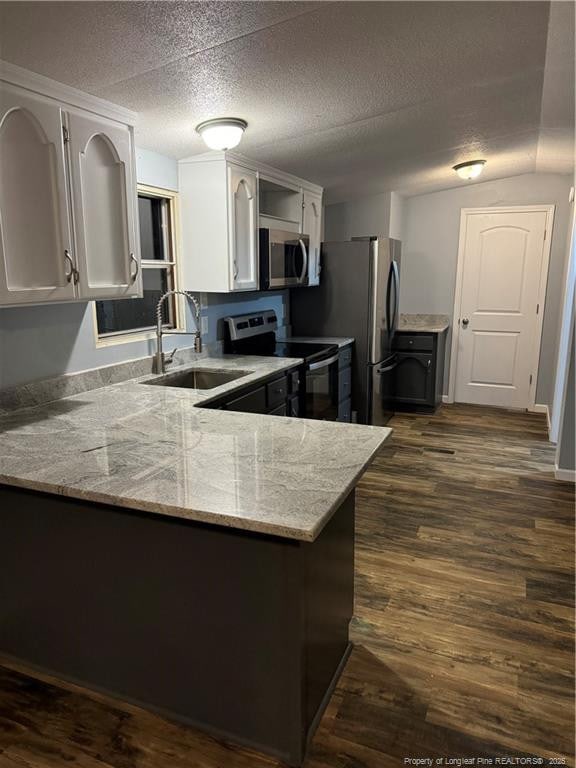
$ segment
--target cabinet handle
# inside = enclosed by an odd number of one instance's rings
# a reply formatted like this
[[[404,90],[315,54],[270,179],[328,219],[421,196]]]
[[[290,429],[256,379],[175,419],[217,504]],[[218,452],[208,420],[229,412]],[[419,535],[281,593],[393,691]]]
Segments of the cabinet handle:
[[[79,278],[79,273],[75,266],[69,250],[65,249],[64,253],[66,264],[70,266],[70,271],[66,271],[65,274],[68,283],[73,282],[75,286],[78,282]]]
[[[130,253],[130,266],[131,268],[134,263],[135,267],[134,273],[130,268],[130,274],[132,284],[135,282],[138,276],[140,267],[139,263],[134,254],[135,253]]]
[[[233,276],[234,280],[236,280],[238,276],[238,270],[237,263],[236,259],[234,259],[233,264],[234,269],[233,270]]]

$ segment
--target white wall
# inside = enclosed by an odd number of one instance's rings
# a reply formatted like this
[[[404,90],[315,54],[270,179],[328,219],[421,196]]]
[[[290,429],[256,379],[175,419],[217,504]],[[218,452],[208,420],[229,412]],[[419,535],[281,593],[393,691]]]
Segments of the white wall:
[[[391,193],[387,192],[376,196],[361,198],[347,202],[329,205],[325,209],[325,241],[338,241],[349,240],[353,237],[357,237],[374,235],[389,237]]]
[[[169,190],[178,190],[178,166],[177,161],[154,152],[140,148],[136,148],[137,179],[140,184],[158,187]]]
[[[390,193],[390,206],[389,229],[389,237],[403,241],[404,229],[404,221],[406,209],[404,197],[398,193],[394,191]]]
[[[527,174],[489,182],[472,184],[434,193],[408,198],[404,201],[405,211],[403,241],[400,310],[406,313],[443,313],[452,317],[455,287],[460,215],[461,208],[472,207],[535,204],[552,204],[556,206],[549,273],[537,391],[537,402],[552,405],[566,254],[566,242],[569,220],[569,193],[572,180],[568,175],[548,174]],[[448,376],[446,372],[443,391],[447,392]]]

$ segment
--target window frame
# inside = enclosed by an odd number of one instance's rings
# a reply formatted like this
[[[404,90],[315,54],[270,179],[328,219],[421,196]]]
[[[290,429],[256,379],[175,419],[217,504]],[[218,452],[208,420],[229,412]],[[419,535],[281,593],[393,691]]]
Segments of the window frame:
[[[179,201],[178,192],[159,187],[137,184],[137,193],[150,197],[166,199],[170,201],[169,207],[170,251],[172,256],[171,260],[148,260],[141,262],[141,269],[165,268],[167,266],[172,266],[173,282],[173,289],[178,290],[181,284],[180,252],[178,235],[179,231]],[[92,301],[93,328],[96,348],[108,347],[123,344],[150,340],[156,337],[155,328],[136,329],[132,331],[122,331],[106,334],[100,334],[98,328],[96,301]],[[174,297],[174,326],[172,330],[179,331],[185,331],[185,311],[184,300],[182,296],[178,295]],[[132,299],[117,299],[121,301],[129,301]],[[139,240],[139,227],[137,232]]]

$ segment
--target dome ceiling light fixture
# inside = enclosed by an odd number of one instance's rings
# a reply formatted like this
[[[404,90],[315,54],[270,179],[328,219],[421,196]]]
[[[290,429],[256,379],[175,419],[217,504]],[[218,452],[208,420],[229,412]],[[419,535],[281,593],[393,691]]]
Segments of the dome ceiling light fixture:
[[[196,130],[200,135],[208,147],[213,150],[227,150],[236,147],[240,142],[244,132],[248,125],[246,121],[239,118],[228,117],[212,119],[202,122],[196,126]]]
[[[486,160],[474,160],[460,163],[453,166],[453,170],[458,174],[458,176],[464,180],[471,180],[478,177],[482,172],[486,163]]]

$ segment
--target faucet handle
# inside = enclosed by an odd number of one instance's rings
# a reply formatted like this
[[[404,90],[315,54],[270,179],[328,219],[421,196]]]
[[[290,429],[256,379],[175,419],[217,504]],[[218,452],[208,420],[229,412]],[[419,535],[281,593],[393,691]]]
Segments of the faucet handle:
[[[164,364],[167,365],[173,363],[175,355],[178,349],[176,346],[170,353],[164,353],[163,356]]]

